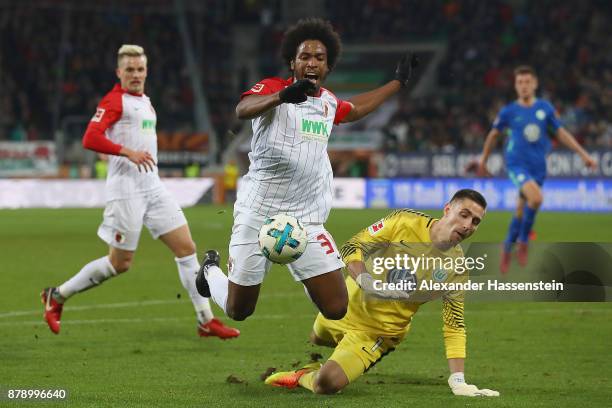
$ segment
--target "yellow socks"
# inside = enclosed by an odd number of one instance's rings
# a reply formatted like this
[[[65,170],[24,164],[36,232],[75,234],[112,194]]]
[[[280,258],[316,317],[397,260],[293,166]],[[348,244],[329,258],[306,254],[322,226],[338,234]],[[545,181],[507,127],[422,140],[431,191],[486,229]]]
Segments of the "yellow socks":
[[[314,392],[314,382],[315,376],[318,372],[320,370],[313,370],[301,376],[298,381],[299,385],[304,388],[308,389],[313,392]]]

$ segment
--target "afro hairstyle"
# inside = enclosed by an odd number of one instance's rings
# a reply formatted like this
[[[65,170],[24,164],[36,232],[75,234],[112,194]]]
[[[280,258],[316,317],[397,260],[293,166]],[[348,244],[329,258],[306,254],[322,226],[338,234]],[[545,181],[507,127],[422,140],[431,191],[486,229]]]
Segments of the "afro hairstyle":
[[[333,28],[330,22],[324,20],[319,18],[308,18],[306,19],[301,19],[294,25],[288,28],[284,35],[281,47],[281,54],[282,58],[291,71],[291,62],[295,59],[298,47],[306,40],[318,40],[327,48],[327,61],[330,71],[334,68],[338,60],[342,50],[342,46],[340,38],[338,34]]]

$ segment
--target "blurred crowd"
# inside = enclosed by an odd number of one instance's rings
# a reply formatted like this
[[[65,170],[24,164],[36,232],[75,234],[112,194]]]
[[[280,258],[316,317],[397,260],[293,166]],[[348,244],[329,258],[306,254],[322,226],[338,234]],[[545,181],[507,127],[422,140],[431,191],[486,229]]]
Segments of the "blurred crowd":
[[[429,151],[451,152],[457,149],[481,149],[486,134],[500,107],[515,99],[513,84],[513,69],[520,64],[532,65],[538,73],[540,86],[539,95],[550,100],[557,109],[565,126],[587,147],[612,148],[612,52],[612,12],[604,1],[558,2],[451,0],[442,2],[346,0],[334,3],[339,27],[346,27],[346,34],[362,41],[384,42],[386,38],[404,38],[409,41],[422,34],[434,38],[446,38],[448,47],[445,59],[438,68],[438,90],[433,96],[418,100],[401,100],[399,108],[385,129],[385,149],[410,152]],[[359,15],[348,18],[352,12]],[[340,20],[351,22],[344,25]]]
[[[537,70],[540,80],[540,94],[554,103],[565,125],[588,147],[612,147],[612,30],[610,9],[603,0],[585,0],[581,2],[474,0],[417,1],[391,0],[329,0],[320,3],[345,43],[407,43],[424,40],[446,41],[448,51],[437,72],[438,85],[430,96],[418,99],[400,98],[398,108],[384,128],[384,149],[405,152],[443,151],[450,152],[459,149],[480,149],[496,112],[514,97],[512,71],[517,64],[530,64]],[[53,130],[61,128],[72,118],[88,117],[94,112],[96,103],[116,82],[113,70],[118,47],[124,43],[143,44],[149,58],[148,92],[158,112],[158,130],[189,132],[193,127],[193,93],[172,2],[149,1],[147,7],[138,7],[138,0],[116,8],[113,1],[103,7],[65,7],[52,2],[34,2],[27,8],[20,2],[0,2],[0,140],[53,139]],[[282,21],[282,1],[248,0],[191,2],[187,20],[196,58],[200,65],[212,122],[219,136],[235,125],[233,110],[239,94],[251,78],[244,66],[234,62],[232,24],[255,24],[260,26],[260,60],[258,68],[262,76],[276,74],[282,67],[278,60],[277,48],[286,25]]]
[[[138,2],[117,5],[110,2],[103,7],[91,2],[80,5],[76,2],[53,4],[35,1],[28,5],[20,2],[0,5],[0,39],[1,43],[0,64],[0,139],[19,140],[52,139],[54,129],[70,129],[70,124],[76,123],[79,137],[101,97],[112,88],[117,79],[114,71],[118,47],[125,43],[143,45],[148,58],[148,75],[146,92],[151,99],[158,115],[157,130],[188,133],[193,131],[194,122],[193,103],[194,97],[176,17],[171,2],[145,2],[147,7],[140,7]],[[216,103],[209,103],[211,121],[217,130],[221,132],[231,115],[230,84],[232,37],[225,24],[227,18],[223,0],[208,0],[205,5],[188,8],[186,15],[194,53],[202,68],[201,72],[206,97]]]

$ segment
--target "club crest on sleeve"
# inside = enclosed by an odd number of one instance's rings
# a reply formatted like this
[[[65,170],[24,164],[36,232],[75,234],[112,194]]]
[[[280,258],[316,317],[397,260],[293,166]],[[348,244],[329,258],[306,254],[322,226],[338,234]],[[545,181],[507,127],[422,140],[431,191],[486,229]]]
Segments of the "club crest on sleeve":
[[[368,227],[368,232],[369,230],[370,235],[374,235],[384,228],[384,220],[380,220]]]
[[[105,109],[101,108],[97,108],[96,112],[92,118],[91,121],[94,122],[100,122],[105,112]]]
[[[116,242],[121,244],[125,243],[126,238],[124,234],[120,232],[116,232],[115,236],[115,240]]]
[[[264,84],[260,83],[258,83],[251,88],[251,92],[258,93],[262,91],[264,87]]]

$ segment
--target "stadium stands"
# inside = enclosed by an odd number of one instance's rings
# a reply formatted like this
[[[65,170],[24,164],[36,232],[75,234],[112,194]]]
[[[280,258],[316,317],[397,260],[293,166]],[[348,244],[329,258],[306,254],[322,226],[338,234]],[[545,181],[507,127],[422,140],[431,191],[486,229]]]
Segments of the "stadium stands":
[[[496,111],[513,93],[511,75],[513,67],[519,63],[530,63],[537,69],[541,82],[541,92],[557,106],[568,128],[588,147],[612,147],[612,96],[609,85],[612,79],[612,62],[609,51],[612,40],[610,12],[603,1],[592,0],[559,4],[551,2],[460,1],[454,0],[442,2],[343,0],[325,2],[327,16],[342,34],[345,44],[407,43],[433,39],[446,41],[448,51],[437,72],[438,84],[428,97],[417,100],[401,97],[398,109],[383,129],[385,136],[384,149],[403,152],[451,152],[460,149],[479,149]],[[148,92],[158,110],[158,130],[191,132],[193,127],[193,93],[184,62],[173,6],[154,0],[142,0],[125,6],[116,1],[104,9],[69,1],[61,4],[41,1],[0,3],[0,83],[0,140],[37,140],[52,139],[66,117],[79,117],[86,121],[99,99],[116,81],[111,69],[119,44],[132,42],[144,45],[149,57],[150,67]],[[279,2],[211,1],[202,3],[186,1],[190,32],[201,71],[213,125],[219,138],[236,125],[233,108],[240,91],[250,79],[239,61],[234,61],[232,30],[236,25],[264,23],[262,31],[269,40],[261,43],[260,75],[270,75],[284,67],[274,60],[280,34],[286,25]]]

